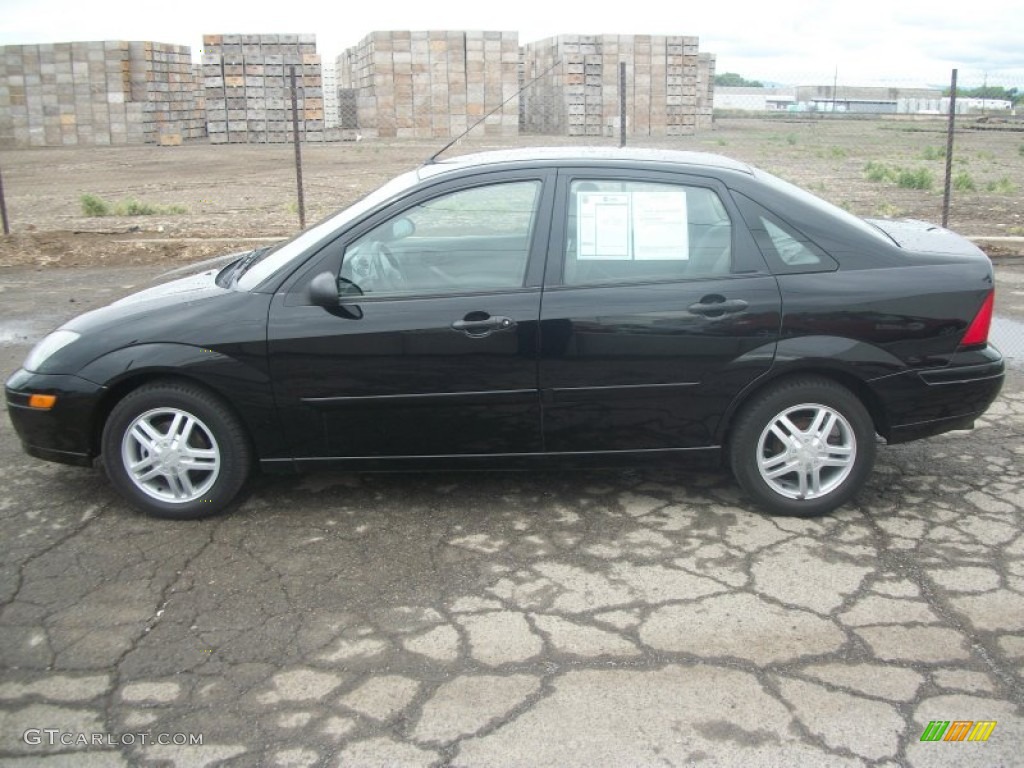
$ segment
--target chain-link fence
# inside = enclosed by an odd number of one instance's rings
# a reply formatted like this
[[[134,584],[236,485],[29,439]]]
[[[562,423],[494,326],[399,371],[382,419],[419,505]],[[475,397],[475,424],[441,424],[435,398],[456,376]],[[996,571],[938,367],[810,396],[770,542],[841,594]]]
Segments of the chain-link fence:
[[[809,76],[799,85],[761,84],[728,85],[731,76],[715,77],[713,59],[698,53],[681,37],[677,46],[669,43],[659,65],[630,56],[556,38],[520,49],[515,86],[499,87],[500,77],[484,71],[480,88],[454,74],[445,93],[417,90],[417,74],[382,87],[380,74],[364,75],[362,89],[352,75],[338,93],[339,139],[393,143],[419,139],[436,141],[438,149],[457,136],[454,153],[513,146],[565,144],[618,144],[623,124],[626,143],[633,146],[669,147],[717,152],[766,168],[860,215],[944,220],[944,194],[948,179],[948,226],[987,239],[994,249],[1024,236],[1024,100],[1011,73],[960,71],[956,99],[950,99],[950,72],[936,72],[929,88],[896,81],[862,85],[839,78],[835,72]],[[950,105],[955,109],[953,141],[949,141]]]

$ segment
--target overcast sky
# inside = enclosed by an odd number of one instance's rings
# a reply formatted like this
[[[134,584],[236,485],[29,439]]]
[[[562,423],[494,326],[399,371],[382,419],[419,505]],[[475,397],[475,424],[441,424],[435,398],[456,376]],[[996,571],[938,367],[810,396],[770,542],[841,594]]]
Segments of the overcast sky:
[[[673,34],[699,36],[701,51],[716,53],[718,72],[733,71],[750,78],[795,83],[830,83],[837,69],[840,83],[921,85],[948,83],[951,68],[958,67],[962,84],[1024,86],[1024,6],[1020,0],[976,0],[969,2],[930,0],[862,0],[856,3],[831,0],[734,0],[723,2],[680,2],[637,0],[588,4],[531,0],[457,2],[348,0],[323,4],[260,0],[239,3],[204,0],[109,0],[95,4],[81,0],[0,0],[0,44],[101,40],[151,40],[192,46],[198,54],[203,33],[316,33],[319,53],[329,60],[371,31],[397,29],[494,29],[519,31],[521,43],[561,33]]]

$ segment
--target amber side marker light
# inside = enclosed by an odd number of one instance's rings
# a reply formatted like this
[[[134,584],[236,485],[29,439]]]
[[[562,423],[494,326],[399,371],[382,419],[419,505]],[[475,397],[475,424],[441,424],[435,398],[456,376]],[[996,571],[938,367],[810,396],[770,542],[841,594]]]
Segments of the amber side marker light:
[[[52,409],[56,403],[57,399],[55,395],[38,394],[34,394],[29,397],[28,403],[29,407],[38,409],[47,410]]]

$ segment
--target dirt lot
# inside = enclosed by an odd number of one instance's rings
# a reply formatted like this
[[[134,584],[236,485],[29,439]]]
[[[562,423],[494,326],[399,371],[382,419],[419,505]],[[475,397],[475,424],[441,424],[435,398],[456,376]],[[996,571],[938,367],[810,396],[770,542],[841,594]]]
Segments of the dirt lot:
[[[283,145],[211,145],[199,142],[180,147],[57,148],[9,151],[0,155],[13,236],[0,241],[0,266],[182,263],[252,245],[254,239],[286,237],[298,229],[293,148]],[[781,120],[721,119],[713,132],[645,145],[718,152],[767,168],[860,215],[908,217],[939,221],[941,214],[945,138],[943,121],[844,120],[793,119]],[[957,137],[953,172],[965,174],[976,189],[955,192],[949,226],[969,236],[1024,237],[1024,132],[965,129]],[[395,174],[417,166],[440,147],[439,142],[362,142],[303,146],[307,220],[311,222],[355,200]],[[80,196],[89,193],[112,202],[132,198],[156,205],[185,207],[186,214],[90,218],[82,214]],[[867,162],[911,170],[928,169],[935,178],[931,190],[902,189],[892,182],[873,182],[864,177]],[[992,255],[1024,250],[1024,242],[984,243]],[[471,139],[453,150],[457,153],[497,147]],[[550,143],[550,137],[531,137],[520,144]]]

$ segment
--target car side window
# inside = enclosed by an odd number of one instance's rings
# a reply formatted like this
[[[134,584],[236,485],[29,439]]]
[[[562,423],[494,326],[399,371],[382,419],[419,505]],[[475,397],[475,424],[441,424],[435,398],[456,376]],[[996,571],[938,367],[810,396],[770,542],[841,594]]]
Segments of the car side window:
[[[523,285],[541,187],[541,181],[531,180],[486,185],[449,193],[423,202],[386,221],[347,246],[344,253],[339,278],[353,292],[369,296],[389,296],[486,292],[518,288]]]
[[[755,241],[768,260],[774,273],[798,273],[830,271],[836,268],[836,262],[822,250],[794,227],[743,195],[735,195],[735,197]]]
[[[727,274],[732,270],[732,222],[718,195],[712,189],[676,184],[602,180],[578,180],[571,183],[567,219],[563,281],[568,285],[684,279]]]

